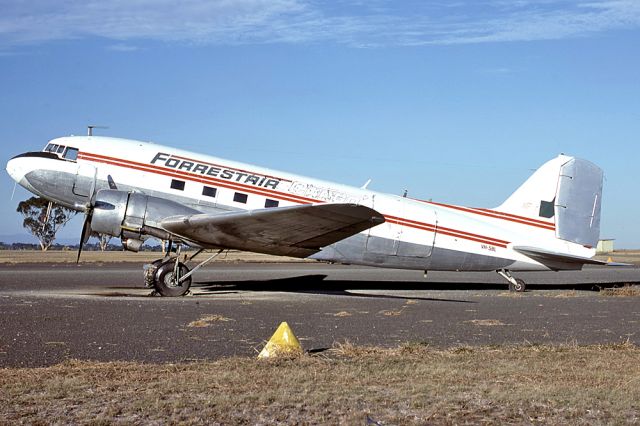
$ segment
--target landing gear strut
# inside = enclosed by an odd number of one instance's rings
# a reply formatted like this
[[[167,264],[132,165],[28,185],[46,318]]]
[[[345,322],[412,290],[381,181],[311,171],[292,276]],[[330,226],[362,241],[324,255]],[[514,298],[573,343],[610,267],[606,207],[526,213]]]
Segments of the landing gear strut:
[[[526,289],[526,284],[524,280],[518,278],[514,278],[511,274],[509,270],[505,269],[501,269],[496,271],[499,275],[506,279],[509,283],[509,291],[516,292],[524,292]]]
[[[181,245],[178,245],[175,257],[159,259],[145,266],[144,271],[144,279],[146,288],[154,288],[153,294],[168,297],[175,297],[187,295],[192,282],[191,275],[196,271],[219,255],[223,251],[220,250],[198,264],[191,270],[186,266],[186,262],[191,261],[204,250],[199,250],[187,260],[186,254],[182,263],[180,260]]]

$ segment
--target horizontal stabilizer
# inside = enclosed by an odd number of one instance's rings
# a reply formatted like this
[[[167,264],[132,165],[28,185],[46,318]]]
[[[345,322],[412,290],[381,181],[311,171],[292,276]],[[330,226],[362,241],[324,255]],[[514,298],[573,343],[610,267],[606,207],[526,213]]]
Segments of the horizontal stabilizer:
[[[517,246],[513,249],[536,260],[548,266],[552,269],[565,269],[556,267],[559,264],[572,264],[579,266],[586,264],[614,267],[624,267],[635,266],[631,264],[617,262],[601,261],[596,259],[554,252],[538,248],[521,246]]]
[[[607,262],[585,257],[556,252],[533,247],[519,246],[515,246],[514,250],[534,259],[539,262],[548,266],[553,269],[565,269],[563,268],[558,268],[553,265],[564,264],[572,264],[579,266],[586,264],[601,265],[607,265]]]
[[[617,262],[608,262],[607,261],[606,266],[615,267],[634,267],[635,265],[633,264]]]
[[[162,229],[205,247],[229,248],[263,253],[301,257],[307,257],[317,252],[322,248],[384,222],[384,217],[376,211],[364,206],[352,204],[319,204],[263,209],[217,214],[198,214],[168,217],[160,223]]]

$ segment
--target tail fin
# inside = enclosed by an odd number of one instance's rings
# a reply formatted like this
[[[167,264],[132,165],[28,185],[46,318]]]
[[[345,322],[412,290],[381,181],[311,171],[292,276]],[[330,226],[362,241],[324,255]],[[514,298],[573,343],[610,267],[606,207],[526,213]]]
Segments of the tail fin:
[[[595,247],[598,241],[600,232],[600,219],[603,173],[599,167],[588,161],[564,155],[560,155],[544,164],[500,206],[494,210],[540,220],[554,222],[556,227],[556,237],[560,239],[591,247]]]

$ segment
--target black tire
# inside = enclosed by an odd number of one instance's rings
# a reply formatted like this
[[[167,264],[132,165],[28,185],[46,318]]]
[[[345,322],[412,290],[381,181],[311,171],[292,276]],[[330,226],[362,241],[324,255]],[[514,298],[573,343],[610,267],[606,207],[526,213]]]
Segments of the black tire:
[[[176,297],[185,295],[189,290],[192,281],[190,276],[178,285],[174,284],[174,274],[175,260],[170,260],[161,264],[156,271],[154,285],[155,290],[162,296],[169,297]],[[179,261],[178,267],[179,275],[182,276],[189,272],[189,268]]]
[[[146,288],[155,288],[156,273],[158,268],[162,263],[166,261],[166,259],[159,259],[152,262],[151,264],[145,265],[144,270],[144,282]]]
[[[515,292],[522,292],[526,291],[526,283],[521,279],[517,278],[515,279],[516,283],[517,284],[509,283],[509,290]]]

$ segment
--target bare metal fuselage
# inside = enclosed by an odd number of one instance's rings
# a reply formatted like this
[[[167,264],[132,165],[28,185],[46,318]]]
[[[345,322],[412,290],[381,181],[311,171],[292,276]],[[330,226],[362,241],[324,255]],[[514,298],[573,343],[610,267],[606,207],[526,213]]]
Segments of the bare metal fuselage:
[[[153,203],[145,202],[143,211],[131,212],[130,217],[139,217],[149,230],[158,229],[145,236],[171,237],[170,233],[162,234],[162,220],[171,215],[204,213],[215,214],[311,204],[345,203],[369,207],[384,217],[384,222],[326,246],[314,253],[298,255],[325,261],[407,269],[468,271],[578,269],[583,265],[578,262],[544,261],[515,249],[519,247],[532,247],[579,258],[590,258],[595,252],[588,244],[563,238],[556,222],[560,216],[556,211],[563,206],[551,205],[551,214],[543,213],[544,202],[551,202],[561,196],[556,171],[555,182],[528,212],[526,203],[519,203],[515,192],[511,199],[515,210],[469,208],[416,200],[328,182],[153,144],[121,139],[94,137],[67,137],[50,141],[57,147],[66,147],[60,152],[27,153],[14,158],[7,164],[7,170],[16,181],[34,194],[82,211],[91,201],[92,195],[117,186],[117,191],[144,195],[153,198]],[[547,163],[544,167],[567,168],[573,158],[561,156]],[[270,252],[263,247],[248,244],[242,247],[225,247],[264,252]],[[111,234],[122,234],[123,224],[114,224]],[[63,154],[71,147],[76,151],[68,158]],[[215,245],[192,240],[196,244],[206,247]]]

